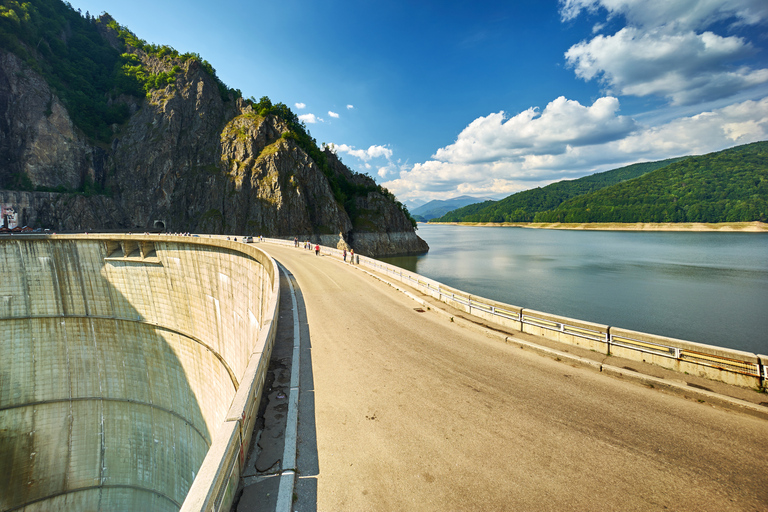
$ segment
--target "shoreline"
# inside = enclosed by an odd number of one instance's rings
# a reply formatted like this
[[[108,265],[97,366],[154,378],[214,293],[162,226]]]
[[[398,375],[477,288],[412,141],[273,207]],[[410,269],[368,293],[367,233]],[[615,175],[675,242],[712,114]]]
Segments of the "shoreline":
[[[535,229],[589,230],[606,231],[674,231],[683,232],[687,231],[694,232],[727,232],[768,233],[768,223],[750,222],[700,223],[506,223],[457,222],[423,223],[422,224],[465,226],[470,227],[513,227]]]

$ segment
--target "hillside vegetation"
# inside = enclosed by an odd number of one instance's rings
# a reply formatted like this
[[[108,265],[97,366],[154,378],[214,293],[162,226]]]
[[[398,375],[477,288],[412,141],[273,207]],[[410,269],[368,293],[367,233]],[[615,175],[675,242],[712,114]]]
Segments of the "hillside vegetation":
[[[515,194],[500,201],[475,204],[451,212],[431,222],[470,222],[491,223],[514,222],[557,223],[678,223],[766,222],[768,218],[768,142],[763,141],[740,146],[701,156],[693,156],[632,165],[570,181],[564,181]]]
[[[552,209],[569,199],[632,179],[680,160],[682,158],[675,158],[655,162],[639,163],[613,170],[599,173],[573,180],[557,182],[546,186],[517,193],[499,201],[488,201],[467,206],[448,213],[432,222],[533,222],[537,213]]]
[[[568,200],[552,210],[535,215],[535,222],[620,222],[624,223],[645,222],[700,222],[705,223],[767,221],[768,217],[768,142],[757,142],[701,156],[693,157],[674,163],[638,178]]]

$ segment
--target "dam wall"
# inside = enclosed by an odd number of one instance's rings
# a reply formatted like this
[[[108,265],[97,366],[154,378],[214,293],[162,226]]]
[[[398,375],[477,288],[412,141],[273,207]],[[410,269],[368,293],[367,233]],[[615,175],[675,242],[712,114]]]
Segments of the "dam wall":
[[[583,347],[601,353],[654,364],[682,373],[686,373],[747,388],[765,388],[768,382],[768,356],[646,333],[579,320],[508,304],[470,294],[401,268],[372,258],[356,255],[358,264],[387,276],[477,318],[505,328],[535,335],[563,343]],[[342,250],[323,246],[322,253],[342,258]],[[285,244],[284,240],[268,239],[270,243]]]
[[[214,503],[223,508],[231,502],[255,418],[272,345],[279,293],[277,268],[273,260],[255,247],[223,240],[153,235],[0,236],[0,389],[0,510],[129,510],[178,511],[190,496],[200,509]]]

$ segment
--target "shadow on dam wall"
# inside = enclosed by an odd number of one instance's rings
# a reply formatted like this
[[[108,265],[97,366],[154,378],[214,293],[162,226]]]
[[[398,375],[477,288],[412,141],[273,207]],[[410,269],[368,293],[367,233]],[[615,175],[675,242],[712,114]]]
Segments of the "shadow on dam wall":
[[[0,511],[33,510],[179,510],[234,396],[254,344],[233,342],[246,336],[254,342],[263,313],[264,274],[243,261],[249,258],[226,248],[181,243],[158,237],[155,241],[121,243],[110,239],[0,239],[0,418]]]

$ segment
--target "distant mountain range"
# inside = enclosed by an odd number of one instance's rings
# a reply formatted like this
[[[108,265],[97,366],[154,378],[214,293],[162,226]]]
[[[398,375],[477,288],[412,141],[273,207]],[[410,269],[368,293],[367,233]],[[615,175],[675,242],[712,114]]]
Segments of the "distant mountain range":
[[[768,220],[768,142],[756,142],[701,156],[691,156],[632,165],[570,181],[562,181],[543,187],[517,193],[501,200],[466,206],[431,221],[434,222],[557,222],[575,223],[590,222],[747,222]]]
[[[451,211],[468,205],[494,200],[487,198],[480,198],[465,195],[446,200],[433,200],[411,210],[411,215],[418,221],[423,222],[442,216]]]

